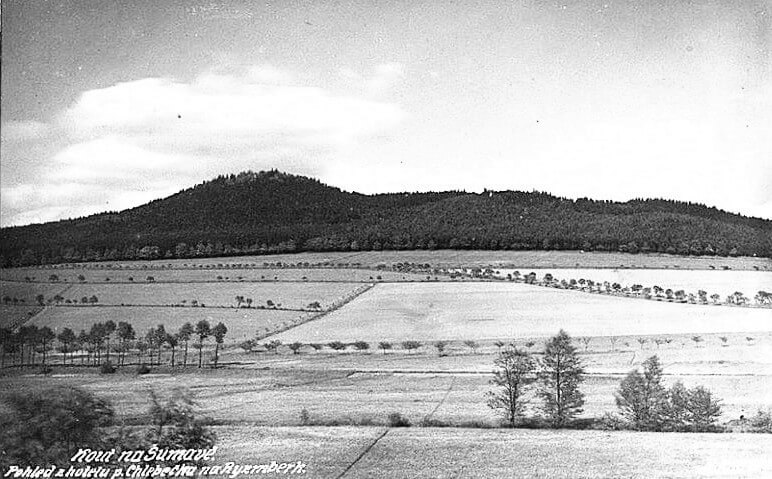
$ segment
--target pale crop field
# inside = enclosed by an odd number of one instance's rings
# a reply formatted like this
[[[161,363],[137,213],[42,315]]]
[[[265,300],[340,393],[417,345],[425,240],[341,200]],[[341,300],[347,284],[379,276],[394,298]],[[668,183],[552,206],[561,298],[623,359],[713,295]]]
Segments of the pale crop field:
[[[373,342],[415,340],[486,340],[552,336],[562,328],[577,336],[609,336],[737,332],[764,332],[772,330],[769,309],[667,303],[598,295],[513,283],[423,283],[401,284],[379,284],[343,308],[317,320],[277,335],[284,342],[300,341],[363,340]]]
[[[772,435],[668,434],[627,432],[502,430],[439,429],[422,428],[418,429],[392,429],[350,470],[346,477],[433,478],[455,477],[474,478],[507,477],[538,478],[618,478],[623,477],[648,478],[657,477],[680,478],[705,477],[721,478],[732,477],[768,477],[772,472]]]
[[[263,332],[265,328],[272,329],[299,319],[307,317],[311,314],[293,311],[285,311],[226,308],[191,308],[96,306],[88,307],[63,307],[48,307],[28,323],[40,327],[47,326],[58,333],[64,328],[70,328],[77,333],[82,329],[88,330],[95,323],[111,320],[117,323],[121,321],[131,323],[138,335],[143,335],[150,328],[162,324],[168,332],[176,332],[184,323],[189,322],[195,326],[200,320],[206,320],[213,326],[222,321],[228,328],[226,339],[228,343],[253,338],[257,332]]]
[[[78,284],[67,290],[65,297],[78,300],[82,297],[98,296],[99,304],[112,305],[191,305],[193,301],[208,306],[233,307],[237,305],[236,296],[253,299],[252,308],[267,307],[268,299],[284,308],[299,309],[307,308],[310,303],[318,301],[323,308],[329,307],[335,301],[353,292],[361,284],[351,283],[239,283],[232,284],[222,283],[203,284],[197,283],[181,283],[129,284],[105,283],[101,284]],[[242,302],[241,307],[247,306]]]
[[[523,276],[533,271],[540,281],[548,272],[557,280],[584,279],[601,283],[605,281],[618,283],[624,287],[639,284],[645,287],[659,286],[664,289],[683,290],[687,293],[692,293],[696,295],[698,290],[705,290],[709,296],[714,293],[721,294],[721,303],[726,296],[739,291],[752,300],[759,290],[772,292],[772,272],[764,271],[732,271],[716,270],[700,271],[690,270],[612,269],[608,268],[588,269],[548,269],[528,269],[518,270]],[[516,271],[511,269],[501,269],[499,274],[503,277]]]
[[[427,274],[403,273],[391,271],[377,271],[372,269],[302,268],[264,268],[260,267],[248,268],[199,268],[192,265],[184,268],[180,263],[173,268],[149,269],[108,268],[98,262],[77,267],[65,267],[41,269],[7,269],[0,271],[0,278],[25,284],[48,283],[51,275],[55,274],[59,279],[51,284],[63,288],[70,284],[82,282],[78,276],[83,276],[86,283],[124,283],[147,284],[150,275],[156,283],[165,282],[185,283],[194,282],[232,284],[238,282],[366,282],[383,281],[427,281]],[[35,278],[32,283],[26,283],[26,277]],[[447,276],[437,276],[437,280],[447,280]],[[431,280],[435,281],[435,276],[431,275]]]
[[[68,286],[63,284],[29,283],[23,283],[12,281],[0,281],[0,299],[6,296],[23,300],[25,305],[32,306],[37,304],[36,298],[39,294],[43,294],[45,298],[50,298],[65,291]]]

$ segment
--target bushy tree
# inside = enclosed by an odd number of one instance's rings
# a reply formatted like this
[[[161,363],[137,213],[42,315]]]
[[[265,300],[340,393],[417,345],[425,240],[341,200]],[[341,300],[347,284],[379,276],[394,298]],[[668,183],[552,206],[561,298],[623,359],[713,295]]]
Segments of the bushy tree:
[[[216,343],[215,350],[214,366],[216,370],[219,357],[219,350],[224,341],[224,339],[227,333],[227,328],[221,321],[212,329],[211,333],[214,338]]]
[[[209,322],[205,320],[200,320],[197,324],[195,328],[195,333],[198,337],[198,341],[197,346],[199,350],[199,355],[198,368],[202,368],[202,353],[204,340],[211,335],[211,328]]]
[[[111,424],[115,413],[109,403],[84,390],[73,387],[58,387],[32,392],[13,392],[7,396],[5,403],[8,410],[0,417],[0,428],[3,432],[0,436],[0,465],[4,471],[8,465],[30,466],[54,464],[64,466],[72,455],[80,448],[100,449],[104,444],[105,438],[102,428]]]
[[[540,396],[544,399],[543,410],[554,427],[563,427],[575,416],[581,412],[584,404],[584,395],[579,389],[579,384],[584,380],[584,370],[575,347],[571,343],[571,338],[564,330],[560,330],[559,334],[550,339],[546,344],[541,370],[539,374],[541,382]]]
[[[147,438],[150,443],[158,444],[159,448],[178,449],[199,449],[210,448],[215,444],[216,436],[206,425],[206,421],[196,417],[195,410],[196,405],[192,395],[189,390],[177,388],[173,392],[169,398],[160,398],[155,392],[150,392],[150,405],[149,415],[154,426],[149,432]]]
[[[510,427],[514,427],[518,417],[522,415],[524,407],[523,396],[529,385],[535,381],[536,363],[528,353],[518,349],[514,345],[510,345],[500,352],[494,362],[494,377],[489,381],[496,389],[487,393],[489,407],[502,413],[505,417]]]
[[[714,398],[711,392],[701,385],[688,390],[679,380],[667,390],[662,384],[662,369],[656,355],[643,362],[643,375],[637,369],[630,372],[621,383],[616,395],[616,402],[624,417],[632,427],[638,430],[657,431],[680,431],[705,432],[718,430],[717,421],[721,414],[720,400]]]
[[[622,414],[632,425],[636,430],[656,430],[661,426],[663,413],[667,398],[665,389],[661,383],[663,372],[658,358],[655,354],[643,362],[643,375],[636,369],[630,372],[622,381],[618,390],[615,395],[616,404],[620,409]]]

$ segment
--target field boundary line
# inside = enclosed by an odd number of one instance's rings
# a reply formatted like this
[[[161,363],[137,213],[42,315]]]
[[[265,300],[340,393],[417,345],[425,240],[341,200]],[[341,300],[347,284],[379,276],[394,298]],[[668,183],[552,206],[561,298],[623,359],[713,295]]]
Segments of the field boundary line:
[[[451,376],[450,384],[445,393],[440,401],[432,410],[429,414],[424,417],[423,421],[425,422],[430,420],[431,418],[444,403],[448,397],[453,388],[457,376]]]
[[[327,309],[309,317],[309,318],[287,327],[278,329],[257,338],[259,341],[287,331],[294,328],[322,318],[331,313],[340,309],[349,303],[375,287],[377,283],[368,283],[354,291],[340,300],[335,302]]]
[[[345,468],[345,469],[340,475],[336,476],[336,479],[340,479],[346,475],[353,467],[356,464],[378,443],[381,439],[387,435],[390,430],[391,429],[387,429],[379,435],[368,447],[364,449],[354,461]]]

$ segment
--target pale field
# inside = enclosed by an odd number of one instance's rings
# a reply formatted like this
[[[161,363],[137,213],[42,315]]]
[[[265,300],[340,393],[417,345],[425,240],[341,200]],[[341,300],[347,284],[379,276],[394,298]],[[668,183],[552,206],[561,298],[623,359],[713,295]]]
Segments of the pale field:
[[[267,307],[267,299],[284,308],[303,309],[313,302],[318,301],[324,309],[328,307],[334,302],[349,294],[362,285],[355,283],[239,283],[235,284],[213,283],[207,284],[187,283],[123,284],[110,283],[102,284],[82,284],[74,285],[66,292],[65,297],[78,300],[84,296],[97,295],[100,304],[109,305],[167,305],[180,304],[184,300],[188,306],[194,300],[207,306],[236,307],[235,296],[242,296],[253,299],[252,308],[259,306]]]
[[[24,304],[31,306],[37,304],[36,298],[38,294],[43,294],[45,298],[51,298],[57,294],[61,294],[68,289],[68,285],[60,284],[36,283],[23,283],[12,281],[0,281],[0,298],[7,296],[12,298],[16,297],[20,300],[24,300]]]
[[[50,274],[56,274],[60,281],[49,284],[63,288],[70,284],[81,282],[78,277],[82,275],[87,283],[107,284],[112,283],[147,284],[147,277],[152,276],[156,283],[164,282],[179,283],[221,283],[225,284],[257,282],[261,283],[282,282],[344,282],[405,281],[427,281],[427,276],[422,274],[379,271],[369,269],[295,268],[275,269],[253,268],[215,269],[192,267],[184,267],[180,264],[168,269],[143,269],[138,265],[134,265],[139,269],[118,269],[114,267],[109,268],[103,263],[90,263],[73,267],[41,268],[17,268],[0,270],[0,278],[5,279],[6,283],[17,282],[28,284],[49,283]],[[448,281],[448,276],[431,276],[431,281],[440,280]],[[36,278],[30,283],[26,282],[25,277]]]
[[[284,323],[288,323],[311,314],[302,312],[227,308],[188,308],[97,306],[82,307],[60,306],[62,307],[47,307],[27,323],[40,327],[47,326],[58,333],[64,328],[69,328],[77,333],[82,329],[88,330],[95,323],[111,320],[117,323],[121,321],[131,323],[138,335],[143,335],[150,328],[162,324],[168,332],[176,332],[184,323],[189,322],[194,325],[201,320],[207,320],[211,326],[221,322],[227,326],[228,332],[225,341],[229,343],[253,338],[258,331],[262,332],[266,328],[274,329]]]
[[[600,283],[607,281],[611,283],[617,282],[624,287],[639,284],[645,287],[659,286],[665,289],[669,288],[675,291],[681,289],[687,293],[692,293],[696,295],[698,290],[705,290],[709,296],[714,293],[720,294],[722,303],[725,297],[737,291],[742,292],[752,300],[759,290],[772,292],[772,272],[760,271],[735,271],[713,270],[704,271],[686,270],[648,270],[614,269],[535,269],[517,270],[523,275],[534,272],[540,281],[549,272],[556,280],[587,279]],[[499,274],[503,277],[515,271],[510,269],[501,269]]]
[[[772,332],[772,312],[768,309],[667,303],[584,293],[515,283],[423,283],[401,284],[379,284],[341,309],[319,319],[280,334],[276,337],[285,342],[313,342],[365,340],[370,342],[416,340],[487,340],[553,336],[562,328],[577,336],[607,336],[739,332]]]
[[[595,431],[548,431],[437,429],[391,429],[345,476],[352,478],[377,477],[402,478],[449,478],[453,477],[476,478],[502,477],[543,478],[618,478],[622,477],[645,478],[659,477],[684,478],[768,477],[772,472],[772,459],[768,453],[772,447],[772,436],[754,437],[748,435],[666,434],[626,432],[610,433]]]

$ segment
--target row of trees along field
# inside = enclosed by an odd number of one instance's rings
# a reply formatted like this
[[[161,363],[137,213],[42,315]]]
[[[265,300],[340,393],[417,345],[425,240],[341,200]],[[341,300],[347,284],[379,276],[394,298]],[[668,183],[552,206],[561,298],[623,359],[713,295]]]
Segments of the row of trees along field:
[[[273,171],[218,178],[166,198],[130,210],[44,224],[4,228],[0,237],[0,267],[70,262],[225,256],[313,251],[426,250],[438,249],[619,251],[633,253],[659,252],[686,255],[739,255],[772,257],[772,221],[742,216],[697,204],[663,200],[634,200],[623,203],[582,198],[574,200],[539,192],[500,191],[472,194],[461,191],[367,195],[345,192],[308,178]]]
[[[117,366],[124,366],[128,357],[136,354],[136,363],[140,365],[161,365],[164,350],[168,349],[167,360],[172,367],[179,365],[187,367],[189,346],[193,346],[198,352],[197,364],[200,369],[203,365],[203,351],[209,338],[214,340],[214,347],[213,367],[217,367],[220,350],[224,343],[228,330],[226,326],[221,322],[213,326],[206,320],[199,321],[195,326],[190,323],[184,323],[177,332],[168,332],[163,324],[148,330],[143,337],[139,337],[132,325],[126,322],[109,321],[92,324],[90,331],[82,330],[76,334],[71,328],[64,328],[59,334],[55,334],[49,327],[22,326],[15,331],[8,329],[0,329],[0,368],[7,365],[22,366],[49,365],[46,359],[56,344],[63,365],[74,364],[73,356],[79,352],[80,364],[94,366],[109,365],[105,369]],[[183,358],[180,362],[177,358],[178,349]]]
[[[580,389],[585,372],[581,361],[569,335],[562,329],[559,334],[552,338],[546,343],[543,357],[538,360],[530,354],[511,345],[500,351],[494,362],[494,376],[490,382],[495,388],[488,392],[488,406],[501,414],[510,427],[521,425],[538,425],[542,418],[526,418],[526,395],[534,384],[538,384],[537,396],[542,401],[539,406],[549,426],[559,428],[570,426],[584,406],[584,396]],[[614,396],[621,415],[606,414],[601,420],[603,427],[613,429],[630,429],[650,431],[678,431],[705,432],[717,430],[717,421],[721,414],[720,401],[713,397],[710,391],[700,385],[690,390],[678,381],[667,390],[662,383],[663,370],[656,355],[644,361],[642,375],[637,369],[630,372],[621,382]]]
[[[639,284],[623,285],[617,282],[597,281],[581,278],[577,280],[573,278],[567,280],[555,278],[551,273],[546,273],[540,281],[534,271],[523,276],[519,271],[507,274],[506,279],[510,281],[555,288],[576,290],[593,293],[618,295],[648,299],[663,299],[669,301],[694,304],[709,304],[709,300],[714,305],[721,304],[721,295],[714,293],[709,296],[707,291],[699,290],[695,293],[679,289],[663,288],[657,285],[650,287]],[[737,291],[724,297],[725,304],[740,305],[749,305],[751,301],[743,292]],[[757,305],[772,305],[772,293],[761,290],[755,294],[753,299]],[[483,270],[476,268],[467,273],[473,277],[492,277],[495,273],[492,269]]]

